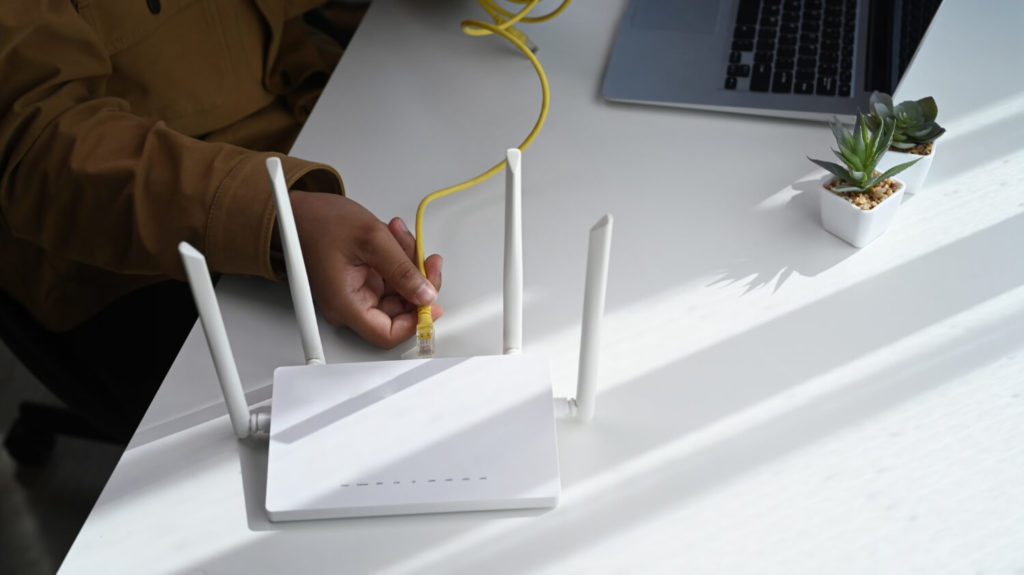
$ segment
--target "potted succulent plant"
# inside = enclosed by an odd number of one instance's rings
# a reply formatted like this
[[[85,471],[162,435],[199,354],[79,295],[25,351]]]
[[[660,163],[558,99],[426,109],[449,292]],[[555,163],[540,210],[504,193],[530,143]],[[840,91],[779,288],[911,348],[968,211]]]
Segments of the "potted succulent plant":
[[[876,129],[870,129],[863,115],[858,114],[856,123],[851,132],[835,119],[830,124],[839,150],[832,150],[843,164],[807,158],[830,173],[822,179],[820,203],[822,222],[825,229],[856,247],[863,247],[881,235],[890,224],[902,199],[905,187],[902,181],[891,177],[911,166],[916,160],[894,166],[882,172],[877,171],[878,163],[888,150],[896,127],[892,121],[882,121]]]
[[[871,130],[876,130],[886,121],[894,123],[895,129],[889,153],[885,155],[879,164],[878,169],[884,171],[891,167],[915,159],[920,159],[901,176],[906,185],[906,192],[911,194],[920,193],[936,152],[935,140],[945,133],[945,129],[935,122],[938,112],[934,98],[928,97],[917,100],[908,100],[895,105],[889,95],[875,91],[871,96],[869,102],[870,112],[866,119]]]

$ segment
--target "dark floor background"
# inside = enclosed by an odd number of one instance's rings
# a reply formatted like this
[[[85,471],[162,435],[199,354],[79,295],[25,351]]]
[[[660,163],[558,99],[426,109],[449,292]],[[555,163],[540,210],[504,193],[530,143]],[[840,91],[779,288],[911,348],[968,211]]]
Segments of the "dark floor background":
[[[122,447],[97,442],[60,437],[50,462],[41,466],[20,466],[11,459],[5,450],[0,449],[0,574],[23,575],[51,574],[56,572],[122,453]],[[14,419],[19,404],[26,400],[57,404],[57,400],[44,389],[1,342],[0,344],[0,435],[5,435]]]

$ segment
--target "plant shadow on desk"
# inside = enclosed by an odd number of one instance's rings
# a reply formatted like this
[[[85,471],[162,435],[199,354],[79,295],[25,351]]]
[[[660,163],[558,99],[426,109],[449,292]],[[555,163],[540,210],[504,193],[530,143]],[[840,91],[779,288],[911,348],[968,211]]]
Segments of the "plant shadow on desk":
[[[759,234],[765,241],[738,246],[736,255],[717,272],[718,276],[710,285],[732,285],[745,281],[746,293],[769,286],[776,292],[795,274],[807,277],[814,277],[831,268],[856,253],[857,249],[830,234],[822,228],[819,207],[820,177],[798,180],[790,188],[796,192],[781,204],[771,204],[771,198],[756,209],[756,215],[749,220],[760,226]],[[780,195],[790,190],[783,190]]]
[[[526,528],[499,534],[445,556],[423,570],[442,568],[454,572],[485,572],[488,566],[513,564],[523,572],[545,569],[606,544],[615,545],[616,534],[628,533],[645,523],[659,525],[662,517],[684,512],[709,495],[773,463],[967,375],[1024,348],[1024,313],[1019,311],[961,331],[957,336],[856,372],[850,379],[829,375],[836,367],[851,364],[1024,285],[1024,268],[1006,269],[1004,258],[989,248],[995,245],[1015,245],[1024,240],[1024,214],[1012,218],[778,318],[599,394],[597,416],[590,425],[559,424],[559,436],[563,489],[570,493],[579,488],[571,512],[546,515]],[[920,293],[935,282],[961,272],[977,279],[943,300],[926,301]],[[818,386],[820,378],[843,382],[802,400],[798,392],[757,417],[759,407],[802,385]],[[883,294],[889,299],[885,310],[901,309],[899,316],[880,322],[864,306],[837,307],[836,302],[868,303]],[[737,531],[727,526],[701,534],[709,546],[734,544]],[[751,510],[738,506],[721,510],[739,524]],[[835,341],[836,327],[842,325],[843,339],[832,345],[823,342]],[[609,478],[594,490],[594,479]],[[781,512],[768,504],[761,512]],[[818,471],[826,484],[828,469]]]

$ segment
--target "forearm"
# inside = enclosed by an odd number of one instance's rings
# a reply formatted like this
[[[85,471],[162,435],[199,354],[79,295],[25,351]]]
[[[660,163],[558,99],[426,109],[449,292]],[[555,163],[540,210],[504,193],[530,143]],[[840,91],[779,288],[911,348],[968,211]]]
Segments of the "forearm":
[[[96,100],[75,106],[47,125],[3,184],[3,214],[13,234],[52,252],[86,264],[121,273],[183,276],[175,245],[186,240],[203,250],[216,271],[271,276],[269,250],[274,211],[263,161],[267,156],[230,145],[207,143],[176,133],[165,125],[120,110],[108,100]],[[285,157],[286,174],[290,185],[304,174],[317,170],[325,172],[316,180],[340,193],[340,181],[330,168]]]
[[[221,143],[208,143],[184,135],[155,120],[134,113],[126,100],[105,95],[113,64],[99,39],[66,0],[22,1],[0,4],[0,153],[0,217],[9,234],[52,255],[118,273],[182,277],[174,246],[184,239],[206,251],[208,259],[217,271],[272,275],[269,258],[270,231],[274,216],[263,159],[268,155]],[[290,185],[305,171],[319,191],[341,191],[340,181],[332,169],[286,158],[284,164]]]

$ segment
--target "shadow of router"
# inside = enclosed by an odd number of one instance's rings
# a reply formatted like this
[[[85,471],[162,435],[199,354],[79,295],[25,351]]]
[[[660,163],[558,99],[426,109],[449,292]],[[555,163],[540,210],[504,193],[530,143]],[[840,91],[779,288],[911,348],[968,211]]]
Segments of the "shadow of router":
[[[271,411],[249,411],[204,256],[184,241],[179,248],[234,429],[239,438],[269,436],[265,507],[271,521],[280,521],[464,511],[545,508],[557,506],[560,488],[555,416],[588,421],[594,414],[600,319],[603,313],[612,227],[611,215],[606,215],[591,229],[584,300],[579,373],[576,398],[553,398],[549,359],[522,353],[521,153],[517,148],[507,151],[503,307],[503,355],[326,364],[280,159],[271,157],[266,163],[273,189],[292,298],[307,365],[280,367],[274,371]]]

